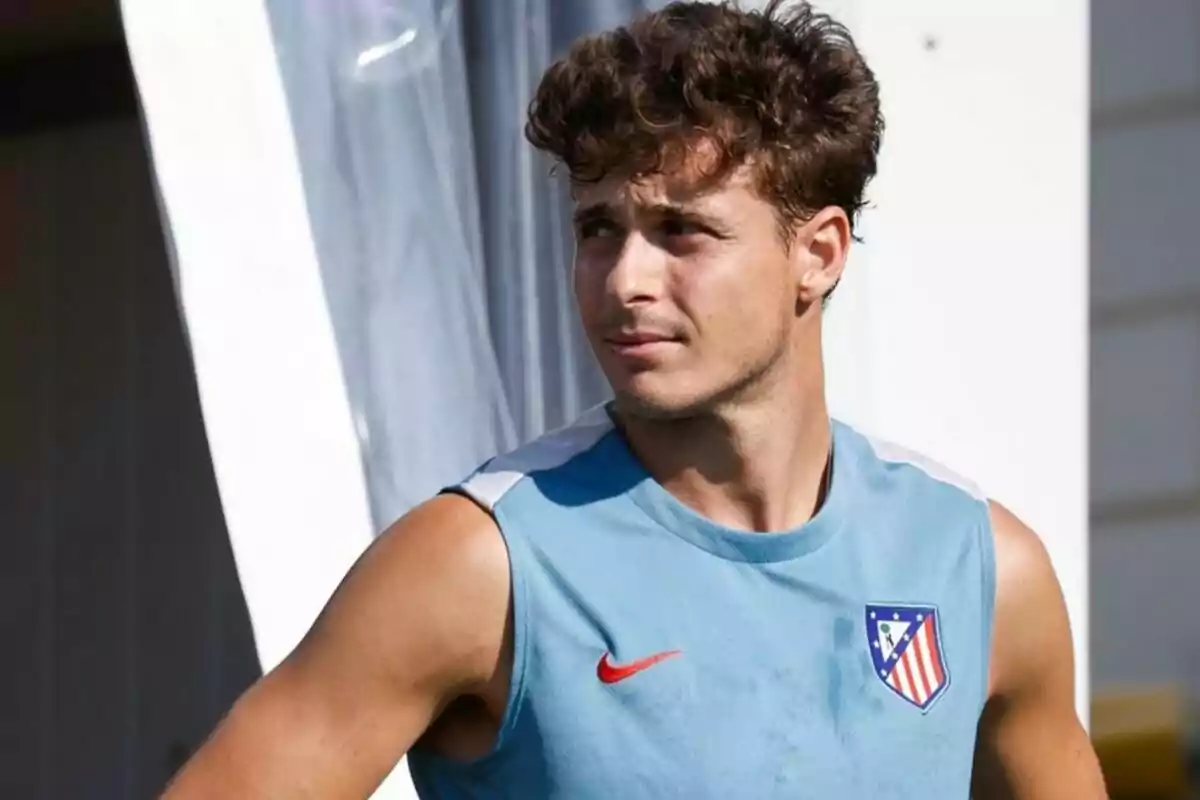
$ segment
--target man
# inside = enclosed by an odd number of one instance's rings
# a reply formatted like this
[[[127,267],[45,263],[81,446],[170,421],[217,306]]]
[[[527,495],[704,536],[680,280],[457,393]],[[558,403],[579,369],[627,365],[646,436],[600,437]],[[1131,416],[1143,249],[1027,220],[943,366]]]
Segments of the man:
[[[1106,796],[1094,756],[1073,709],[1073,660],[1067,617],[1054,573],[1039,539],[1013,515],[949,471],[830,420],[823,395],[821,309],[841,276],[865,186],[873,175],[882,127],[875,80],[843,28],[801,4],[754,13],[699,3],[675,3],[624,28],[581,41],[545,74],[530,109],[526,136],[569,169],[576,201],[575,290],[583,324],[616,399],[575,424],[498,459],[396,523],[358,562],[297,650],[239,701],[168,791],[168,797],[365,797],[405,753],[422,797],[607,798],[952,797],[1092,800]]]

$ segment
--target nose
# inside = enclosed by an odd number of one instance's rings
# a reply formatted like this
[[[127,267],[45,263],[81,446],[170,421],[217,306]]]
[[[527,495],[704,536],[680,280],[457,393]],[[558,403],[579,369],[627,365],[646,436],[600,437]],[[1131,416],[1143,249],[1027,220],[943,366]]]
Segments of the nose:
[[[626,237],[621,250],[607,275],[606,287],[609,294],[623,305],[633,305],[653,303],[661,298],[666,272],[665,253],[642,235],[636,232]]]

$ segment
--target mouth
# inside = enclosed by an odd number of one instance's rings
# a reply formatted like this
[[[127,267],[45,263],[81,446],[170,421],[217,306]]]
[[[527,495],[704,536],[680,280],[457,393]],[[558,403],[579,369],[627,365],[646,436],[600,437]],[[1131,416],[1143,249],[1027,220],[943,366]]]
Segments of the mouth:
[[[604,342],[611,351],[620,356],[636,358],[645,358],[652,357],[680,344],[680,338],[654,332],[634,331],[620,332],[604,338]]]

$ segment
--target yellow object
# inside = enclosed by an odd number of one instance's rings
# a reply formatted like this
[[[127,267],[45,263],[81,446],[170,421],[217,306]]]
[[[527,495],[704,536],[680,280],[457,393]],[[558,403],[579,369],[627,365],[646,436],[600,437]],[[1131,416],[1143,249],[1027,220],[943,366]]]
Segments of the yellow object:
[[[1166,800],[1188,797],[1186,758],[1186,704],[1183,694],[1171,687],[1151,687],[1105,691],[1093,697],[1091,708],[1091,734],[1112,798],[1159,798]]]

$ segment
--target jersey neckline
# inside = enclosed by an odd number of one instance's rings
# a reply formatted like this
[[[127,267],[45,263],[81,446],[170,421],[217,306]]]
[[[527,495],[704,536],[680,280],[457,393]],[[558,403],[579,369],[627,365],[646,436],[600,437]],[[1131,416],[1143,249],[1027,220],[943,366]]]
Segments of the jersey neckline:
[[[695,511],[673,495],[652,476],[632,451],[615,424],[605,437],[605,445],[636,479],[629,491],[630,498],[643,512],[664,529],[695,546],[723,559],[751,563],[768,563],[792,560],[816,551],[836,535],[844,524],[852,488],[852,461],[849,452],[852,446],[844,426],[831,419],[832,467],[825,501],[811,519],[797,527],[785,531],[751,532],[723,525]]]

